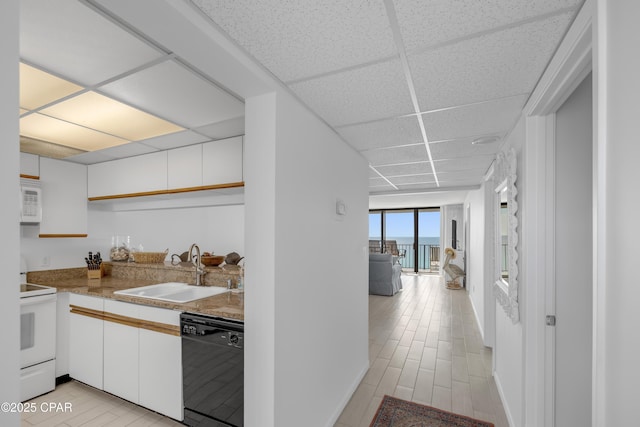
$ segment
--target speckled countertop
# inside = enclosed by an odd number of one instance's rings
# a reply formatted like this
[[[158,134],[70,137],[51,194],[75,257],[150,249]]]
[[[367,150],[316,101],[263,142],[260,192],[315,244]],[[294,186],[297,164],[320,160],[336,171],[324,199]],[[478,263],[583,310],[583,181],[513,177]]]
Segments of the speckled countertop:
[[[77,268],[31,272],[27,273],[27,281],[31,283],[54,287],[60,292],[69,292],[112,299],[188,312],[198,313],[238,320],[244,320],[244,294],[233,291],[186,303],[175,303],[123,295],[114,294],[114,291],[168,282],[194,283],[193,267],[174,265],[170,263],[158,264],[112,263],[104,262],[105,276],[100,279],[88,279],[86,268]],[[204,277],[204,286],[226,286],[230,279],[234,289],[240,272],[238,266],[226,266],[219,267],[206,267],[207,273]]]

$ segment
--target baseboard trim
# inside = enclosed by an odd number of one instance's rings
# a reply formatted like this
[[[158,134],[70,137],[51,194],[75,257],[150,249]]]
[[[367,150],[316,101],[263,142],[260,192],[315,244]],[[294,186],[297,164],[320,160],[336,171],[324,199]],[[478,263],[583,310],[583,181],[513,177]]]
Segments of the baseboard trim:
[[[368,371],[370,366],[369,360],[367,360],[365,365],[352,384],[349,388],[346,394],[342,399],[336,410],[333,415],[329,421],[326,425],[326,427],[333,427],[344,410],[349,402],[351,398],[360,384]]]
[[[497,390],[501,400],[507,419],[509,427],[517,426],[514,422],[509,408],[507,402],[501,383],[499,376],[496,372],[493,372],[494,382],[495,380]]]

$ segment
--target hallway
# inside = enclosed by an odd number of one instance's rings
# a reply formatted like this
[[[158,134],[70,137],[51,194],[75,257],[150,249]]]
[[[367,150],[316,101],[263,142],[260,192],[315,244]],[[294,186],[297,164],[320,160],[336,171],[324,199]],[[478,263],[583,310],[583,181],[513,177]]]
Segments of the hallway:
[[[495,383],[491,375],[491,349],[483,345],[470,301],[465,291],[453,291],[445,288],[443,277],[436,275],[414,275],[403,273],[402,278],[404,290],[393,297],[369,295],[369,344],[370,368],[338,420],[334,427],[368,427],[382,399],[385,394],[492,422],[498,427],[507,427],[508,423]]]

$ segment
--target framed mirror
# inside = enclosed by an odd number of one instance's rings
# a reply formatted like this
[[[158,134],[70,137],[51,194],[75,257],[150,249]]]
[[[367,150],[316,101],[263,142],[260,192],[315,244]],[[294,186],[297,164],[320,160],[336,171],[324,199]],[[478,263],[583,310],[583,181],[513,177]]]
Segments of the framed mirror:
[[[512,147],[507,153],[499,153],[497,157],[494,172],[494,182],[496,183],[494,199],[495,235],[495,244],[494,261],[495,275],[494,294],[506,313],[514,323],[519,322],[518,291],[518,259],[517,246],[518,242],[517,195],[517,190],[516,186],[517,174],[516,168],[517,162],[515,151]]]

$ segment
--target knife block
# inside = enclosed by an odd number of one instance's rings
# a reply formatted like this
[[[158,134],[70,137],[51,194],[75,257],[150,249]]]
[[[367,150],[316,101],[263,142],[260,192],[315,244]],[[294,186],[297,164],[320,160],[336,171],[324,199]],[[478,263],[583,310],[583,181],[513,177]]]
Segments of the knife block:
[[[104,276],[104,266],[100,263],[100,268],[95,270],[91,269],[87,269],[87,275],[88,279],[102,279],[100,278]]]

